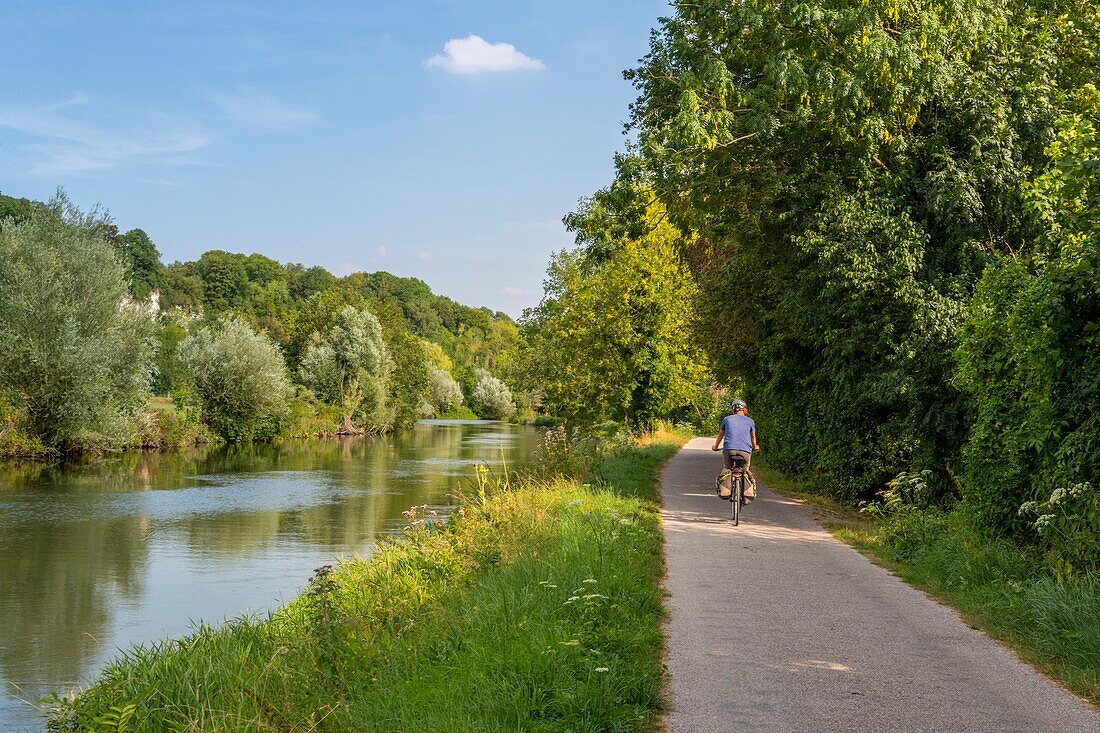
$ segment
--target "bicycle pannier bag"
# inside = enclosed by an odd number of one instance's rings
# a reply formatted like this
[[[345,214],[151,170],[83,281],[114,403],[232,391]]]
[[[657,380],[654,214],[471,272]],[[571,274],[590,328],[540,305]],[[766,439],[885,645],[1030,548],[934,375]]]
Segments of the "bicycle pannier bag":
[[[732,472],[728,470],[724,470],[716,479],[716,489],[720,497],[724,499],[729,499],[732,494],[733,484]]]

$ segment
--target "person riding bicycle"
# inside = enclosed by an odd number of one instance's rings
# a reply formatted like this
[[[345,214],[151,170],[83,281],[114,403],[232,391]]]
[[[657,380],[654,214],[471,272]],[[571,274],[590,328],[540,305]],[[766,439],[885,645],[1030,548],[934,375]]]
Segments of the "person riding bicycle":
[[[713,452],[722,449],[724,469],[733,469],[732,456],[740,457],[744,462],[749,481],[755,484],[755,480],[749,469],[753,451],[759,451],[755,423],[747,414],[748,410],[747,403],[739,399],[732,402],[733,413],[724,417],[720,424],[720,430],[712,447]]]

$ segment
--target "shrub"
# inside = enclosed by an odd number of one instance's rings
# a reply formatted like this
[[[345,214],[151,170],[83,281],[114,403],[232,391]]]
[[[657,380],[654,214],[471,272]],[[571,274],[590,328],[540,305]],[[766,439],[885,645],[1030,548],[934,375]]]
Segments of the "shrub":
[[[477,373],[477,380],[470,396],[473,409],[478,416],[485,419],[507,419],[515,413],[515,405],[510,391],[506,385],[487,371],[479,369]]]
[[[201,405],[203,422],[228,442],[241,442],[260,439],[271,439],[277,436],[289,411],[289,403],[293,393],[281,352],[267,334],[255,332],[247,322],[237,316],[224,319],[215,327],[206,327],[184,341],[179,348],[180,358],[195,386],[195,392]]]
[[[60,194],[49,205],[34,207],[27,218],[18,223],[11,219],[0,221],[0,394],[25,418],[22,423],[30,439],[57,450],[77,450],[126,444],[134,435],[138,413],[148,398],[153,366],[152,317],[145,308],[129,303],[126,269],[102,234],[110,222],[95,212],[83,215]]]

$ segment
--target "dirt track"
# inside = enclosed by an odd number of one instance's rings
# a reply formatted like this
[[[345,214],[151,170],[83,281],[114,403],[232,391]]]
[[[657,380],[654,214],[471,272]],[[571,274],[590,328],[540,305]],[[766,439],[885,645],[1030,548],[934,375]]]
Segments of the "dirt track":
[[[808,508],[762,488],[758,499],[744,511],[741,527],[733,528],[728,505],[713,494],[713,478],[722,465],[719,455],[709,450],[711,439],[694,439],[673,460],[664,473],[664,528],[667,540],[669,608],[669,664],[674,710],[668,717],[668,730],[781,733],[785,731],[1054,733],[1100,732],[1100,714],[1038,675],[993,641],[966,626],[957,616],[831,537],[814,521]]]

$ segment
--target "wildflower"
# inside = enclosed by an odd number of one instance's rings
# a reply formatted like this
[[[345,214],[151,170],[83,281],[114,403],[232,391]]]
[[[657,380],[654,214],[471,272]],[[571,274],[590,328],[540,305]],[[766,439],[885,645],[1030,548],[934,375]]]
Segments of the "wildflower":
[[[1056,517],[1054,514],[1044,514],[1037,519],[1034,524],[1035,529],[1041,534],[1043,533],[1052,526]]]
[[[1021,505],[1018,511],[1018,516],[1023,516],[1035,513],[1037,512],[1039,505],[1037,501],[1028,501]]]
[[[588,578],[590,579],[586,579],[582,582],[586,584],[595,584],[599,582],[597,580],[593,578]]]
[[[605,673],[609,671],[609,668],[605,667],[598,667],[594,670],[598,673]]]

